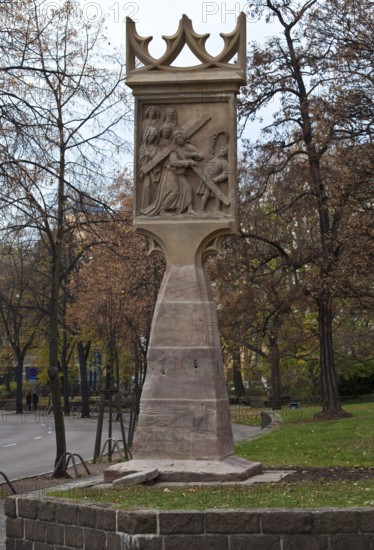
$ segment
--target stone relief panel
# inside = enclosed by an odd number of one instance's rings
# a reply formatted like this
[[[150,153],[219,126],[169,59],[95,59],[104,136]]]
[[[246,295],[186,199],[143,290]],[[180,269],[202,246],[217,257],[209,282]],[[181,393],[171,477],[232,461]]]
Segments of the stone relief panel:
[[[228,103],[222,102],[207,103],[143,105],[138,119],[137,144],[136,215],[149,218],[184,216],[191,218],[215,218],[231,216],[233,212],[233,198],[235,187],[235,163],[236,151],[233,146],[235,139],[230,134],[230,127],[225,121],[229,119],[229,110]]]

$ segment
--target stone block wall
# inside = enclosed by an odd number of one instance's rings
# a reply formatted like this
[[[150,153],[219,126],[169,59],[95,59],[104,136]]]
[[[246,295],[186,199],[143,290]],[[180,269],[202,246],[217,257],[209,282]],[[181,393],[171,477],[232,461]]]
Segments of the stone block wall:
[[[102,550],[312,550],[374,550],[374,509],[366,508],[347,509],[269,510],[219,510],[191,511],[159,511],[147,510],[131,511],[117,510],[104,506],[95,506],[84,503],[74,503],[56,499],[15,496],[6,499],[5,510],[7,516],[6,531],[7,535],[6,550],[61,550],[65,549]]]

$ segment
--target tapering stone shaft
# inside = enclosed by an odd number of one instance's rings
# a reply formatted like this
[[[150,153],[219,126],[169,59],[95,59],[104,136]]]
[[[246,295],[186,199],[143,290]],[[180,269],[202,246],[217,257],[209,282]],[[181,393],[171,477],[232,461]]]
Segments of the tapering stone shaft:
[[[198,265],[168,266],[160,291],[154,314],[148,354],[148,370],[142,395],[139,419],[134,445],[134,458],[224,459],[234,452],[230,417],[216,313],[216,307],[212,299],[209,282],[204,268]]]

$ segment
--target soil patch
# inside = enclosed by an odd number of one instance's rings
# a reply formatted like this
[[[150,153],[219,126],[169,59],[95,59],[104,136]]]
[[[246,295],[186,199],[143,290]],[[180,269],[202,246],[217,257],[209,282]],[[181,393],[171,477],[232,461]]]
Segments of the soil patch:
[[[286,476],[283,481],[287,483],[292,483],[304,481],[310,481],[315,482],[319,481],[326,482],[353,481],[361,481],[369,478],[374,479],[374,468],[350,468],[342,467],[320,468],[314,467],[316,468],[293,468],[294,472]]]

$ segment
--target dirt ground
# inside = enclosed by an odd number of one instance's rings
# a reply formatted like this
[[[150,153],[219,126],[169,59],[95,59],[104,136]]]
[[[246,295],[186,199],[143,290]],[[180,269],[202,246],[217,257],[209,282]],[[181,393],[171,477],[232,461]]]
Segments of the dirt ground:
[[[358,481],[370,478],[374,478],[374,468],[355,468],[334,467],[330,468],[294,468],[295,472],[290,474],[284,478],[284,482],[291,483],[305,481],[327,481],[331,482],[338,481]]]
[[[338,481],[356,481],[374,478],[374,468],[348,468],[336,467],[334,468],[293,468],[289,475],[283,478],[282,482],[289,483],[294,483],[304,481],[327,481],[331,482]],[[32,491],[42,491],[47,488],[64,485],[71,482],[75,479],[73,470],[69,469],[71,477],[60,479],[51,479],[50,475],[38,476],[27,478],[12,482],[14,489],[20,494]],[[87,464],[89,470],[92,476],[96,476],[101,474],[105,468],[109,467],[112,463]],[[12,493],[10,489],[4,482],[0,486],[0,499]],[[82,477],[79,479],[89,479],[83,467],[79,464],[78,471]]]

